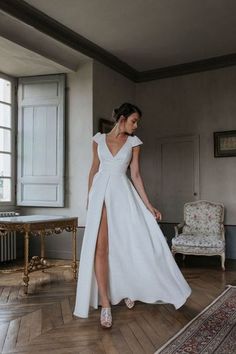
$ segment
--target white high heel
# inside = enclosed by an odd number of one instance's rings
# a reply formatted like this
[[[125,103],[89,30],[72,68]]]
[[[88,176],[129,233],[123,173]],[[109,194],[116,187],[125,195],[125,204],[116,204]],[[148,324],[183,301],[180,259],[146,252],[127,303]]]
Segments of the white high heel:
[[[102,307],[101,311],[100,320],[101,326],[104,328],[111,328],[112,324],[112,318],[111,311],[111,307],[105,308]]]
[[[124,301],[126,305],[129,309],[132,309],[134,307],[135,303],[135,301],[130,300],[132,299],[126,298],[125,297]]]

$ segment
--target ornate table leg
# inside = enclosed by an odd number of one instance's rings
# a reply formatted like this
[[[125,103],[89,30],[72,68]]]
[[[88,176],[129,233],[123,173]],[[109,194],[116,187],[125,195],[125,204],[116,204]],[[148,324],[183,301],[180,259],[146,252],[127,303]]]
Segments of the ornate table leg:
[[[23,278],[24,286],[24,293],[27,294],[28,292],[28,288],[29,278],[28,274],[29,274],[28,266],[29,252],[29,232],[27,231],[25,231],[24,240],[24,274]]]
[[[41,259],[40,261],[43,267],[43,264],[45,256],[45,235],[43,231],[40,231],[40,238],[41,248],[40,255]],[[44,270],[42,267],[42,272],[44,272]]]
[[[41,258],[44,258],[45,256],[45,248],[44,237],[45,239],[44,235],[45,236],[43,232],[44,231],[40,231],[40,236],[41,246],[41,250],[40,254]]]
[[[73,227],[72,232],[72,253],[73,259],[72,264],[73,278],[76,279],[77,279],[77,268],[76,251],[77,251],[76,246],[76,236],[77,228],[75,227]]]

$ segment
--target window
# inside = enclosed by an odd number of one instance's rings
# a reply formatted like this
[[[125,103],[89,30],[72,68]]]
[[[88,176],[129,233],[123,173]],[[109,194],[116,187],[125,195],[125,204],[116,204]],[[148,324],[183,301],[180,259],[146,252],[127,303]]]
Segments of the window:
[[[15,138],[14,140],[15,132],[14,118],[15,84],[15,80],[0,73],[0,205],[14,205],[15,203]]]
[[[65,134],[64,130],[65,110],[65,74],[18,78],[18,111],[17,124],[15,124],[16,117],[15,113],[16,91],[16,79],[0,74],[0,206],[11,205],[16,205],[16,200],[18,206],[33,206],[64,207],[64,162]],[[17,134],[17,155],[15,139]],[[16,165],[17,167],[17,181],[16,178]]]

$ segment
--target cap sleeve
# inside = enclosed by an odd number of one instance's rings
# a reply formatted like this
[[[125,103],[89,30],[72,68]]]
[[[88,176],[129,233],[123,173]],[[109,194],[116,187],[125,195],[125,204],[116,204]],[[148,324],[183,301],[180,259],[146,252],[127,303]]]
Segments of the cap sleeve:
[[[96,143],[99,143],[101,137],[101,133],[99,132],[95,134],[92,138]]]
[[[133,147],[143,144],[143,142],[136,136],[134,136],[132,140],[132,147]]]

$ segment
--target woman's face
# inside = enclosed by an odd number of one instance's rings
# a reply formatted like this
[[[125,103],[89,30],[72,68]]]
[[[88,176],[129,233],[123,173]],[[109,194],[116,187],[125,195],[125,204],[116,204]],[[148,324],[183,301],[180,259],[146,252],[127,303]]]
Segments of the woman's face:
[[[128,117],[124,122],[125,126],[123,127],[126,129],[124,129],[128,134],[132,134],[137,129],[138,123],[140,119],[140,117],[138,113],[136,112],[134,113],[133,113],[129,116]]]

